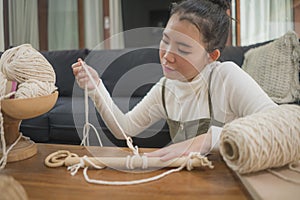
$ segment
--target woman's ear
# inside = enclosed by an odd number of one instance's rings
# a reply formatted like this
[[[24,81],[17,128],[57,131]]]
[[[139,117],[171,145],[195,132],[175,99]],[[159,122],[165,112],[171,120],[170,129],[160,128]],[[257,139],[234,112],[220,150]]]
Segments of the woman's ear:
[[[220,56],[220,50],[217,49],[215,50],[210,53],[209,54],[211,60],[212,58],[212,61],[216,61]]]

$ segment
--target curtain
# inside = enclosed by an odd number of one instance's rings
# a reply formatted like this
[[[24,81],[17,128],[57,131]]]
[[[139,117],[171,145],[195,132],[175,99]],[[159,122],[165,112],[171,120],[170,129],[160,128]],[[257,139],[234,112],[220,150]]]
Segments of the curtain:
[[[48,46],[49,50],[60,50],[77,49],[79,48],[79,44],[78,40],[79,36],[78,31],[78,25],[77,4],[77,0],[49,0],[48,3]]]
[[[265,41],[280,37],[284,34],[289,30],[293,30],[293,10],[292,8],[293,4],[293,0],[240,0],[240,10],[241,40],[241,45],[247,45]]]
[[[20,45],[26,43],[30,43],[34,48],[39,49],[39,43],[38,24],[37,1],[38,0],[10,0],[9,3],[9,22],[10,44],[11,46],[15,46]]]
[[[84,1],[84,13],[85,33],[85,47],[89,49],[92,49],[99,45],[103,40],[103,0],[87,0],[89,1]]]
[[[120,49],[124,48],[124,41],[123,30],[122,15],[122,11],[121,0],[110,0],[109,2],[110,8],[110,12],[109,10],[110,16],[110,36],[111,34],[110,41],[110,48],[113,49]]]
[[[4,45],[4,29],[3,18],[3,0],[0,0],[0,12],[1,14],[2,13],[1,15],[0,13],[0,47],[0,51],[4,51],[5,46]]]

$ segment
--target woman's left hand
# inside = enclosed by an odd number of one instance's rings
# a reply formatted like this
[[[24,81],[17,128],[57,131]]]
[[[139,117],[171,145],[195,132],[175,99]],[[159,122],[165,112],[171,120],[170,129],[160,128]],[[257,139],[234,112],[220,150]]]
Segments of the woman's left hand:
[[[182,142],[176,143],[158,150],[150,153],[146,153],[145,155],[149,157],[159,157],[163,161],[167,161],[171,159],[183,156],[187,156],[189,153],[194,152],[199,152],[202,154],[207,154],[209,151],[211,147],[211,134],[206,133]]]

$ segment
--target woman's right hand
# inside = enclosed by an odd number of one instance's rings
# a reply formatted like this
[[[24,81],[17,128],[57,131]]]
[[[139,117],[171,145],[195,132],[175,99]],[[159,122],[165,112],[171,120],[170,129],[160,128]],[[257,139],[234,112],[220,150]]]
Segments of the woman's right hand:
[[[73,75],[74,74],[77,84],[84,90],[86,83],[87,85],[88,90],[92,90],[95,89],[93,82],[88,75],[82,65],[84,61],[83,60],[79,58],[77,63],[72,64]],[[98,74],[96,70],[84,63],[92,78],[96,84],[97,86],[100,82],[100,79]]]

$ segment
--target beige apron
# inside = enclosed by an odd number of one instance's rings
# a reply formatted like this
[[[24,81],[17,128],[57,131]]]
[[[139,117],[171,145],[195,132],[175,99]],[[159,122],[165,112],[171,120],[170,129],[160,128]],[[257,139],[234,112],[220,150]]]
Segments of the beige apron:
[[[167,116],[167,121],[171,138],[174,143],[181,142],[207,132],[210,126],[216,126],[221,127],[225,124],[215,120],[214,117],[213,109],[211,101],[210,88],[211,77],[212,71],[209,78],[208,95],[208,101],[209,105],[210,118],[203,118],[195,120],[183,122],[173,120],[169,119],[166,107],[165,98],[165,86],[167,79],[165,78],[163,82],[162,89],[162,100],[163,106]]]

